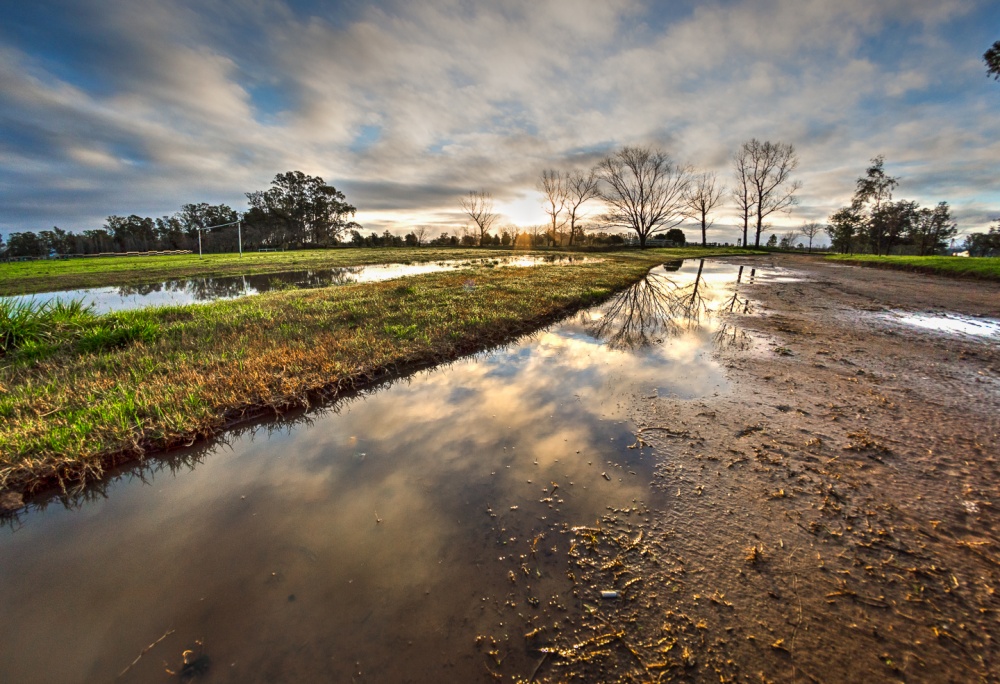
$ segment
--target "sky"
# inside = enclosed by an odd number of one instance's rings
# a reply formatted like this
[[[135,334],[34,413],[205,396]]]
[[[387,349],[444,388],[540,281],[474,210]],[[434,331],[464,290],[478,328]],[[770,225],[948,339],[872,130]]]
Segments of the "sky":
[[[772,218],[775,232],[825,218],[848,202],[871,157],[885,155],[887,173],[900,177],[896,195],[929,206],[947,200],[962,232],[984,230],[1000,213],[1000,83],[988,78],[981,54],[1000,36],[1000,2],[988,0],[720,0],[714,2],[634,0],[376,1],[260,0],[38,0],[0,5],[0,231],[99,228],[109,214],[169,215],[188,202],[224,203],[245,211],[245,192],[265,189],[276,174],[293,169],[320,176],[346,194],[365,230],[405,232],[418,225],[454,232],[468,223],[458,202],[471,189],[492,192],[503,221],[522,225],[545,222],[537,181],[543,169],[584,170],[625,144],[662,148],[679,162],[730,180],[732,153],[749,137],[793,144],[798,155],[799,202],[789,214]],[[731,202],[717,210],[709,240],[735,241],[736,210]]]

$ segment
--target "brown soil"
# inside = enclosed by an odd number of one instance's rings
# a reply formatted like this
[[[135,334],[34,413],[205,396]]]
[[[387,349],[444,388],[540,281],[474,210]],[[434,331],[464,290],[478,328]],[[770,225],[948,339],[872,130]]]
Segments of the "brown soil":
[[[566,530],[562,554],[572,597],[582,614],[554,599],[544,618],[525,626],[527,649],[539,659],[532,681],[762,681],[767,682],[1000,681],[1000,364],[998,342],[892,327],[872,314],[892,309],[1000,316],[1000,285],[830,264],[805,257],[774,256],[753,261],[794,269],[802,280],[742,286],[741,293],[753,302],[750,314],[733,318],[729,346],[719,352],[735,386],[729,394],[698,402],[646,397],[636,419],[642,429],[636,448],[653,448],[657,458],[656,487],[665,495],[653,510],[612,511],[596,526]],[[600,589],[619,591],[617,598],[600,598]]]

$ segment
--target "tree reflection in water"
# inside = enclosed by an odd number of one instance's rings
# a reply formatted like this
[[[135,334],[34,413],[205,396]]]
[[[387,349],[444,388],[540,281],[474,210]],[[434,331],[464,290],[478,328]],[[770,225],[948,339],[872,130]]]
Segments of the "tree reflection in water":
[[[174,292],[187,294],[195,301],[209,301],[232,298],[278,290],[317,288],[354,283],[358,281],[364,267],[354,266],[317,270],[307,270],[250,275],[180,279],[148,284],[122,286],[117,288],[119,296],[145,296],[159,292]]]
[[[615,296],[596,313],[584,313],[586,330],[614,350],[634,350],[659,344],[667,339],[698,330],[704,325],[714,329],[714,339],[720,348],[747,349],[751,340],[748,334],[736,325],[731,314],[750,314],[750,300],[740,296],[739,287],[743,281],[744,267],[740,265],[731,294],[723,298],[704,276],[705,260],[699,260],[698,268],[693,278],[666,274],[680,270],[680,262],[673,262],[652,270],[641,280],[627,290]]]
[[[715,343],[719,349],[747,350],[750,346],[753,340],[747,332],[735,324],[733,317],[722,315],[719,321],[719,326],[713,337]],[[740,299],[739,287],[741,284],[745,266],[740,266],[734,286],[732,296],[727,299],[722,309],[724,314],[751,314],[751,306],[749,298]],[[752,284],[756,269],[751,269],[749,283]]]

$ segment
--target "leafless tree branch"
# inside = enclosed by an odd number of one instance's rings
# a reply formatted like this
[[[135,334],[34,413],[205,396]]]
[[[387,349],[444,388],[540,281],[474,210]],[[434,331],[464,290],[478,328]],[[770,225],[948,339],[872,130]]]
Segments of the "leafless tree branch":
[[[479,233],[479,244],[482,245],[484,238],[498,218],[498,214],[494,213],[493,199],[491,193],[484,190],[470,191],[461,201],[461,206],[463,210],[475,223]]]
[[[797,201],[794,195],[801,186],[800,181],[791,182],[790,177],[798,165],[798,159],[791,144],[766,141],[762,142],[754,138],[743,143],[736,157],[744,160],[748,174],[749,185],[754,204],[756,216],[755,247],[759,247],[760,236],[764,228],[764,220],[774,212],[787,212]]]
[[[648,237],[679,225],[685,217],[685,194],[690,184],[691,170],[676,163],[664,152],[646,147],[626,147],[602,160],[597,167],[602,182],[601,197],[607,205],[607,212],[603,218],[608,227],[622,228],[634,231],[639,239],[641,248],[645,248]]]
[[[592,169],[585,174],[578,171],[571,172],[566,178],[567,210],[569,214],[570,232],[569,244],[572,245],[578,229],[578,221],[581,217],[580,211],[582,206],[588,201],[600,197],[599,180],[596,169]]]
[[[715,221],[708,221],[708,214],[721,202],[724,192],[724,188],[717,185],[716,173],[705,172],[696,176],[685,194],[684,199],[689,218],[700,221],[702,237],[702,246],[707,246],[707,228],[712,225]]]

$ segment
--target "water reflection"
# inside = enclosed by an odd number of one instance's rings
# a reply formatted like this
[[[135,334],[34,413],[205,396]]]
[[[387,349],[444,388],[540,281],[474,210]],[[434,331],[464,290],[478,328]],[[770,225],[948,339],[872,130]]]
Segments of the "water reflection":
[[[181,651],[201,641],[212,662],[211,681],[479,681],[485,671],[473,637],[503,631],[501,606],[512,585],[505,559],[528,541],[546,534],[544,547],[559,543],[558,526],[593,522],[609,507],[625,507],[664,496],[649,487],[654,465],[648,451],[627,448],[634,440],[627,408],[636,398],[657,390],[662,396],[699,397],[723,390],[726,381],[711,353],[720,307],[729,301],[737,267],[704,262],[655,271],[648,280],[604,305],[499,350],[397,380],[390,386],[320,409],[246,427],[216,442],[129,470],[73,500],[75,508],[35,506],[0,534],[0,638],[5,646],[0,681],[110,681],[162,634],[175,630],[119,680],[131,683],[165,678],[162,662],[179,663]],[[527,676],[537,662],[514,633],[504,665]]]
[[[750,299],[745,297],[741,298],[740,287],[743,283],[743,279],[745,266],[741,265],[738,270],[735,282],[732,286],[732,293],[723,303],[720,309],[723,313],[713,337],[717,350],[746,350],[751,347],[753,341],[750,335],[739,326],[738,319],[734,314],[748,315],[752,313]],[[751,267],[747,280],[748,285],[754,284],[756,269]]]
[[[57,299],[82,299],[93,306],[97,313],[154,306],[191,304],[248,296],[276,290],[325,287],[366,282],[376,282],[421,274],[475,267],[531,267],[541,265],[563,265],[594,262],[601,259],[590,257],[546,255],[521,255],[521,256],[399,264],[382,264],[320,269],[312,269],[233,276],[172,279],[154,283],[114,287],[79,289],[20,296],[11,299],[46,301]]]
[[[743,280],[744,266],[737,267],[710,265],[706,271],[706,260],[699,260],[695,273],[684,273],[680,278],[669,275],[679,269],[679,264],[667,264],[652,270],[634,286],[615,296],[605,306],[584,313],[583,317],[588,332],[602,340],[612,349],[637,350],[663,344],[665,340],[700,331],[704,327],[714,332],[718,342],[730,347],[737,340],[749,339],[746,333],[740,330],[735,319],[725,314],[750,314],[750,299],[741,298],[739,287]],[[731,281],[729,273],[736,268],[735,282]],[[757,271],[752,268],[749,278],[751,282]]]
[[[976,338],[1000,338],[1000,320],[991,318],[980,318],[954,313],[917,313],[898,311],[894,311],[880,316],[881,320],[898,325],[952,335],[965,336]]]

